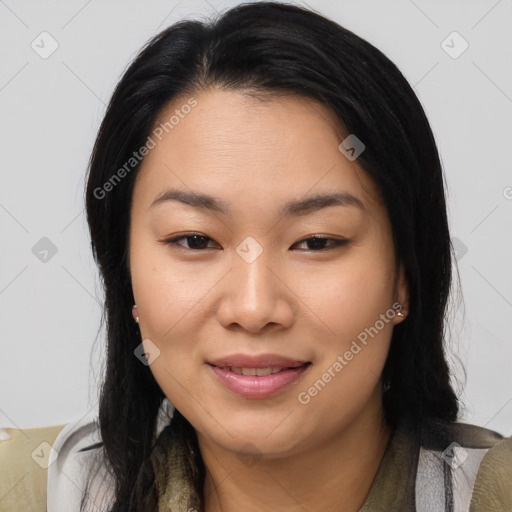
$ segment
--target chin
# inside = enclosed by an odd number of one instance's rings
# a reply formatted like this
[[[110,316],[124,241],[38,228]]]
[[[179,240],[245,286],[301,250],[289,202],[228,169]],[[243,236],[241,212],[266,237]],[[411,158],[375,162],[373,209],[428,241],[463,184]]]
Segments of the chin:
[[[259,422],[257,425],[248,418],[246,423],[242,423],[231,421],[217,428],[212,426],[216,432],[212,434],[214,439],[217,438],[216,442],[225,448],[237,453],[253,452],[263,455],[268,458],[279,458],[296,451],[299,446],[302,451],[304,444],[303,431],[297,432],[296,426],[292,429],[290,424],[286,425],[281,419],[277,420],[274,414],[271,421]],[[301,434],[300,438],[296,437],[297,434]],[[218,438],[216,434],[220,434],[221,438]]]

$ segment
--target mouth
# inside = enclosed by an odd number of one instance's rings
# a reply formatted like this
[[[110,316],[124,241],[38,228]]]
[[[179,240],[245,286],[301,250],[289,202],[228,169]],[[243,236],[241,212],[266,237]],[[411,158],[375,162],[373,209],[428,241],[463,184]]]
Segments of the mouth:
[[[271,397],[297,383],[312,364],[311,362],[305,362],[295,366],[240,367],[224,366],[218,366],[211,363],[207,363],[215,377],[217,383],[221,383],[223,387],[238,395],[248,399],[262,399]]]
[[[240,375],[249,376],[256,376],[260,377],[272,375],[283,372],[289,370],[293,370],[307,366],[311,364],[311,362],[307,362],[297,366],[284,367],[280,366],[274,367],[270,366],[266,367],[245,367],[223,366],[219,366],[208,363],[212,366]]]

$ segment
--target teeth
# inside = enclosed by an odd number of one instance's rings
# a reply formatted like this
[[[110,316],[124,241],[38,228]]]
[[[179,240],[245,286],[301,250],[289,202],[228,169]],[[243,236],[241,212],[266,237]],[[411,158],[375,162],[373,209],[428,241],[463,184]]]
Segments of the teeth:
[[[232,372],[240,375],[253,376],[266,376],[280,372],[287,368],[276,367],[258,368],[249,368],[227,367],[222,368],[226,369]]]
[[[242,370],[241,368],[227,367],[226,369],[229,371],[242,375]]]
[[[272,368],[270,367],[266,368],[260,368],[256,370],[256,375],[259,376],[266,376],[272,374]]]

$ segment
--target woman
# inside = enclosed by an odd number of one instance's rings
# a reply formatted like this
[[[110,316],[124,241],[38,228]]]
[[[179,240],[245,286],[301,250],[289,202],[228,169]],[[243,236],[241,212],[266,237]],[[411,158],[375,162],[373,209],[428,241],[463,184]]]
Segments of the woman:
[[[451,249],[439,155],[424,110],[402,74],[379,50],[344,28],[314,12],[296,6],[270,2],[239,5],[208,25],[188,20],[168,28],[148,43],[123,76],[110,102],[91,157],[85,201],[93,251],[104,282],[108,341],[107,364],[100,402],[99,420],[62,433],[53,447],[60,457],[49,469],[48,512],[78,510],[78,501],[63,502],[68,488],[78,488],[82,510],[138,511],[331,510],[335,511],[509,510],[511,506],[512,441],[491,430],[458,423],[459,409],[444,355],[444,317],[451,281]]]

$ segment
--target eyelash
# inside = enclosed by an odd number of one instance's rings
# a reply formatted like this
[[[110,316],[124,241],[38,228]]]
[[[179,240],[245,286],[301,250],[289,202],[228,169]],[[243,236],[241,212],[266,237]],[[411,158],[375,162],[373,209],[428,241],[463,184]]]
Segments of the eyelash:
[[[196,249],[184,247],[177,243],[180,240],[194,237],[195,236],[209,240],[214,240],[209,237],[205,235],[198,233],[187,233],[189,234],[181,235],[175,237],[167,239],[160,241],[165,245],[171,245],[175,246],[180,250],[186,251],[201,252],[206,250],[209,248],[203,249]],[[310,251],[315,252],[323,252],[331,250],[338,247],[348,245],[350,242],[350,240],[344,239],[338,239],[316,236],[312,236],[314,237],[309,237],[296,242],[296,244],[300,244],[312,240],[323,240],[335,242],[330,246],[320,249],[309,249]]]

